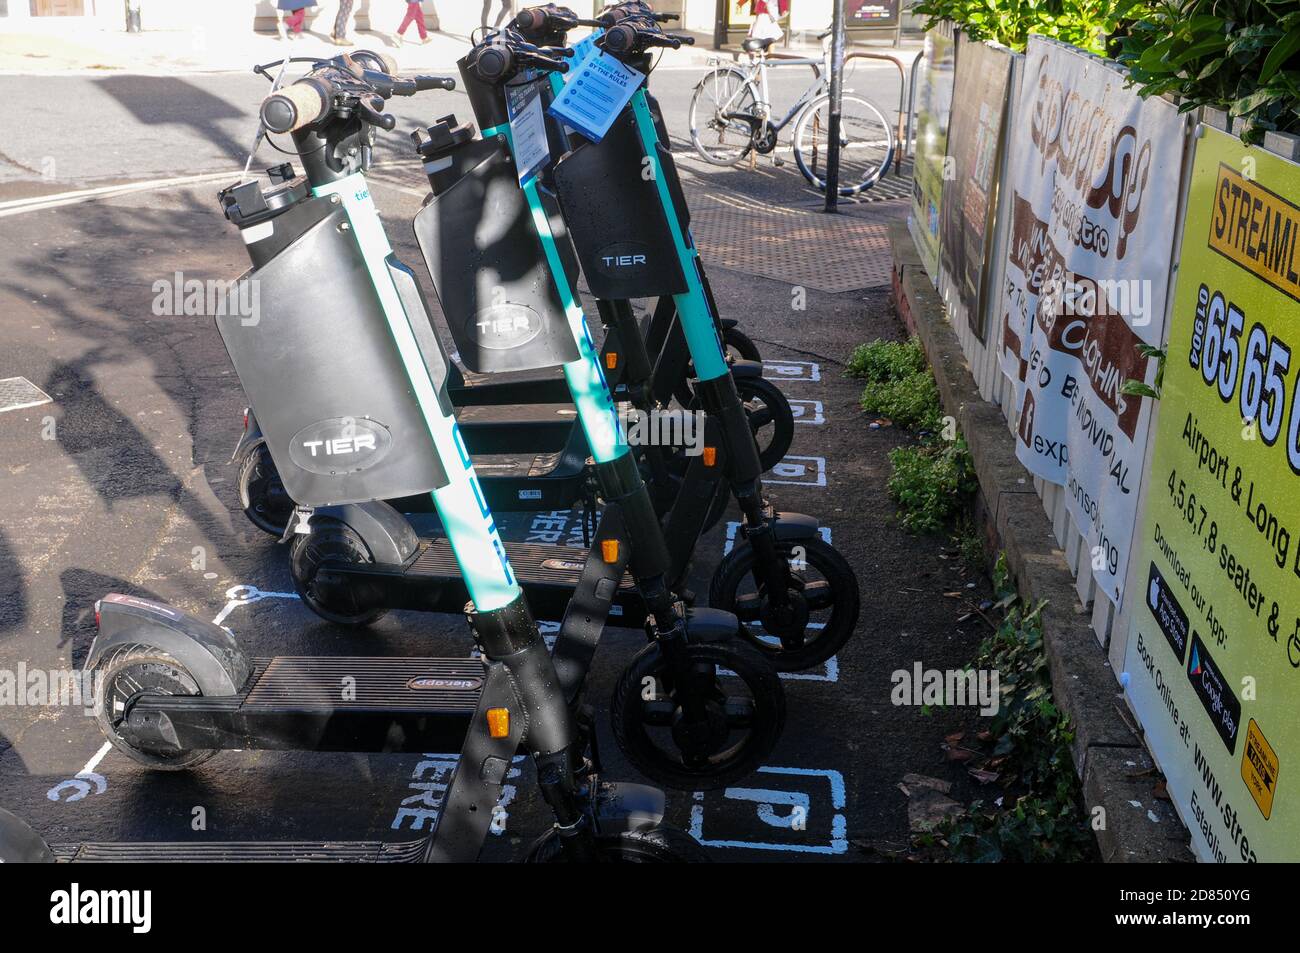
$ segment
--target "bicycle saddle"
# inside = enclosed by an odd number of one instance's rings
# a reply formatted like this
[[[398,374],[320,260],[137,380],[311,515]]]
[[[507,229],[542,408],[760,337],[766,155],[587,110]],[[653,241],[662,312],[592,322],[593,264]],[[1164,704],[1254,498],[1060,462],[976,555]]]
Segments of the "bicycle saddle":
[[[776,38],[751,38],[743,39],[742,46],[743,51],[748,52],[752,52],[767,51],[776,42]]]

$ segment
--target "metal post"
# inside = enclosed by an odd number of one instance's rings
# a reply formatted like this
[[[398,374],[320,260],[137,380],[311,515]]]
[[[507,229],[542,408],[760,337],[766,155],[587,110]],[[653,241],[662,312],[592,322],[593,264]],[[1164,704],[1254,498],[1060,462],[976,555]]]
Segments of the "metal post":
[[[844,0],[835,0],[832,29],[832,52],[828,135],[825,212],[837,213],[841,146],[840,139],[845,39],[845,17]]]

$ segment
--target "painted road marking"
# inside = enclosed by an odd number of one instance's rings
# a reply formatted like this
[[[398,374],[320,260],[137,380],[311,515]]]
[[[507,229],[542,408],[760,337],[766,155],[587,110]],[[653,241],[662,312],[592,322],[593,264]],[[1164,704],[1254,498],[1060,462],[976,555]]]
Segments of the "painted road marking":
[[[810,362],[767,360],[763,362],[763,376],[768,379],[778,381],[782,383],[793,382],[818,382],[822,380],[819,362]]]
[[[770,474],[763,476],[763,483],[769,484],[826,487],[826,462],[825,457],[788,455],[771,468]]]
[[[757,773],[787,786],[769,788],[727,787],[719,799],[716,792],[694,792],[689,833],[705,846],[720,848],[748,849],[831,855],[845,853],[848,847],[847,822],[845,817],[846,791],[842,773],[833,770],[762,766]],[[729,801],[752,804],[752,815],[736,816],[723,811]],[[712,828],[720,831],[716,837],[707,835]]]
[[[52,398],[25,377],[0,378],[0,413],[33,407],[52,402]]]
[[[822,402],[818,400],[788,399],[790,405],[795,424],[800,424],[812,426],[821,426],[827,423]]]

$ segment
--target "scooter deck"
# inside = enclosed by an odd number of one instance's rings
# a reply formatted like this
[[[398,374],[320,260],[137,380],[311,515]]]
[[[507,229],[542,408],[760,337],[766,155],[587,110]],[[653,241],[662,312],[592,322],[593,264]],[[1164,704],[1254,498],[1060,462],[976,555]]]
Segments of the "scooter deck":
[[[368,592],[367,599],[391,609],[444,612],[461,612],[470,596],[447,538],[420,538],[415,554],[402,565],[326,563],[317,572],[317,587],[323,589],[337,584],[345,590]],[[561,619],[581,577],[590,550],[553,544],[507,542],[503,544],[515,576],[525,590],[535,618]],[[645,607],[632,577],[625,573],[616,591],[602,594],[615,606],[613,623],[638,628],[645,619]]]
[[[279,657],[254,659],[254,671],[242,691],[230,696],[142,695],[134,702],[121,730],[145,750],[197,750],[216,749],[350,751],[402,753],[460,749],[480,701],[487,673],[481,660],[397,657]]]
[[[428,846],[427,839],[401,842],[353,841],[212,842],[108,843],[52,844],[50,849],[58,863],[418,863],[424,861]]]

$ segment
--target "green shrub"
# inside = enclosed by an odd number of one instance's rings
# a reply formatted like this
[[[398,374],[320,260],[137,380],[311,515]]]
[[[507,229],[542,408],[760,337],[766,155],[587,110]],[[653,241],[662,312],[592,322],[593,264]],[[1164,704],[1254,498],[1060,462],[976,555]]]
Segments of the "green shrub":
[[[927,367],[926,357],[920,343],[915,337],[907,341],[895,341],[877,340],[859,345],[850,357],[846,372],[848,376],[878,382],[899,380],[925,371]]]
[[[1018,51],[1024,50],[1031,32],[1055,38],[1101,55],[1106,53],[1106,40],[1128,20],[1143,12],[1147,0],[924,0],[912,6],[912,12],[927,17],[926,30],[940,20],[952,20],[970,39],[995,41]]]
[[[860,401],[864,410],[874,412],[888,418],[898,425],[912,429],[932,431],[939,429],[942,414],[937,386],[932,375],[927,370],[900,379],[880,382],[869,382],[863,390]]]
[[[966,442],[961,437],[952,441],[932,440],[917,446],[896,448],[889,454],[893,471],[887,482],[887,491],[899,507],[899,521],[904,528],[915,533],[937,532],[946,527],[962,508],[966,499],[978,487]]]
[[[861,397],[861,405],[864,410],[882,415],[900,426],[914,429],[933,430],[938,428],[941,414],[937,388],[919,341],[914,338],[907,341],[876,340],[857,347],[850,358],[845,374],[867,381]]]
[[[1269,129],[1300,134],[1300,0],[1165,0],[1155,3],[1120,42],[1119,60],[1129,67],[1131,80],[1142,96],[1175,94],[1181,98],[1180,112],[1207,105],[1224,111],[1242,123],[1233,129],[1247,142],[1258,142]]]

